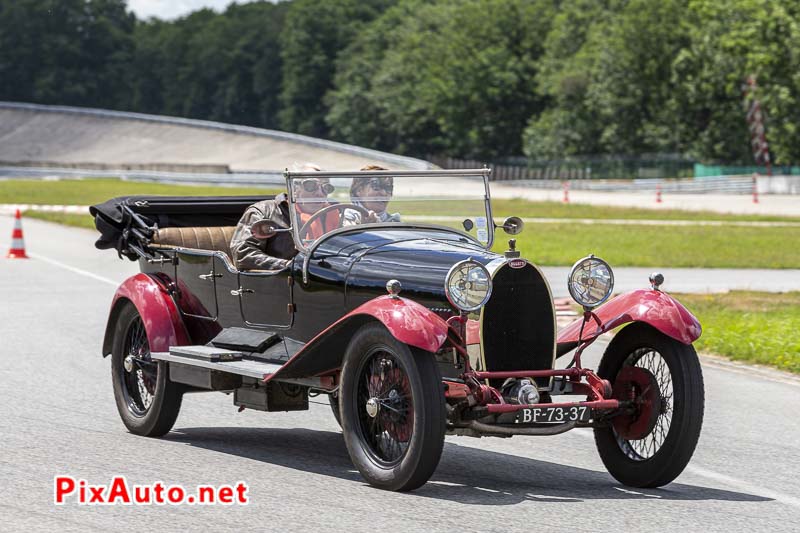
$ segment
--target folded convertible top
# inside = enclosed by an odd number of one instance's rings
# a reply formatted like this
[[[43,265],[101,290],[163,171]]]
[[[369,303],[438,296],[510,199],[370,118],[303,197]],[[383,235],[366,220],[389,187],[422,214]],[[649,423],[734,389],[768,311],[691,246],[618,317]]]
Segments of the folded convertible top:
[[[136,261],[140,256],[157,228],[180,227],[235,226],[247,207],[253,204],[275,196],[272,195],[255,196],[186,197],[152,196],[127,196],[115,198],[90,207],[90,212],[95,219],[95,225],[101,235],[94,245],[99,249],[116,249],[120,255]]]

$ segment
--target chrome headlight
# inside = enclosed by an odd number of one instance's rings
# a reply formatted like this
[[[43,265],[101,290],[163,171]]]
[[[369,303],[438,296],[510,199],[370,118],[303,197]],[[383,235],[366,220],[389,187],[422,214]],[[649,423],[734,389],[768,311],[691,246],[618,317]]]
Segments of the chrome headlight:
[[[492,284],[491,278],[486,268],[481,264],[471,260],[466,260],[455,264],[448,273],[445,285],[445,292],[450,304],[463,311],[474,311],[482,307],[488,300],[491,294]]]
[[[578,261],[572,268],[568,281],[568,290],[577,303],[587,308],[595,307],[607,300],[613,291],[614,283],[614,277],[610,266],[603,260],[590,255]]]

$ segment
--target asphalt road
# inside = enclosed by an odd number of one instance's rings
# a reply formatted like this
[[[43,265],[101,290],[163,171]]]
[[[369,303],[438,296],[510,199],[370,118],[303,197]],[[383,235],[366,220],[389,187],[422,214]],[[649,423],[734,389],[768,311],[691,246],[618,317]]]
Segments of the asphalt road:
[[[219,393],[188,395],[174,430],[162,439],[148,439],[128,434],[115,411],[108,361],[99,355],[108,307],[117,283],[136,271],[136,265],[92,248],[93,233],[26,220],[29,260],[0,260],[0,360],[0,530],[238,530],[433,531],[457,529],[471,531],[599,530],[654,531],[797,531],[800,526],[800,423],[796,414],[800,401],[800,381],[783,374],[703,359],[706,388],[706,415],[700,443],[689,468],[673,483],[659,490],[632,490],[621,486],[604,471],[589,431],[578,430],[554,437],[498,439],[448,438],[438,471],[426,486],[410,494],[384,493],[365,484],[351,465],[343,441],[327,405],[313,405],[309,412],[268,414],[247,410],[238,414],[229,398]],[[129,482],[195,485],[248,482],[250,502],[248,506],[86,506],[53,504],[53,477],[62,473],[85,479],[92,484],[107,484],[113,475],[124,475]],[[596,365],[601,345],[584,360]]]

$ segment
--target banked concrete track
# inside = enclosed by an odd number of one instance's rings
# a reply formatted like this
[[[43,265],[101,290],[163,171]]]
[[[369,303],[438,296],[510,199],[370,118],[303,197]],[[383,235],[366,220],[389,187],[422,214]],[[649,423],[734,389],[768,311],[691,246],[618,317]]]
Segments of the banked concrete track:
[[[0,102],[0,166],[59,166],[96,168],[99,164],[108,168],[147,167],[167,170],[171,164],[179,171],[185,171],[187,166],[223,169],[233,172],[266,171],[280,171],[297,163],[313,162],[329,170],[346,170],[359,168],[368,163],[380,163],[395,169],[420,169],[431,168],[426,161],[300,135],[272,130],[197,120],[84,108]]]

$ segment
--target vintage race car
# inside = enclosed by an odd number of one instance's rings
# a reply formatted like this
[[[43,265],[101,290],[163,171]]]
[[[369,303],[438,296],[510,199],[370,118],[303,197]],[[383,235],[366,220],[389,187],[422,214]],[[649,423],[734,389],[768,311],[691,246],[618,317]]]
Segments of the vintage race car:
[[[614,281],[609,264],[591,255],[575,263],[568,280],[569,291],[585,312],[573,323],[557,332],[552,292],[540,269],[516,251],[514,238],[504,254],[491,252],[496,228],[516,236],[524,224],[514,216],[497,225],[492,216],[488,169],[450,171],[286,172],[289,223],[259,222],[259,238],[291,237],[297,252],[285,268],[265,271],[239,268],[229,246],[235,225],[247,208],[265,197],[124,197],[91,208],[101,237],[97,244],[139,261],[141,272],[120,285],[112,302],[102,352],[111,356],[112,382],[119,414],[131,433],[159,437],[172,429],[186,391],[218,391],[230,394],[238,408],[271,411],[308,410],[309,397],[327,394],[354,465],[371,485],[389,490],[410,490],[425,484],[438,466],[446,435],[487,436],[556,435],[578,427],[592,427],[598,451],[611,476],[632,487],[659,487],[672,481],[687,465],[698,441],[704,412],[703,376],[693,343],[702,333],[698,321],[684,306],[658,288],[664,277],[653,274],[650,287],[611,297]],[[581,353],[601,335],[621,327],[607,346],[597,372],[581,366]],[[556,360],[571,354],[569,365],[557,369]]]

